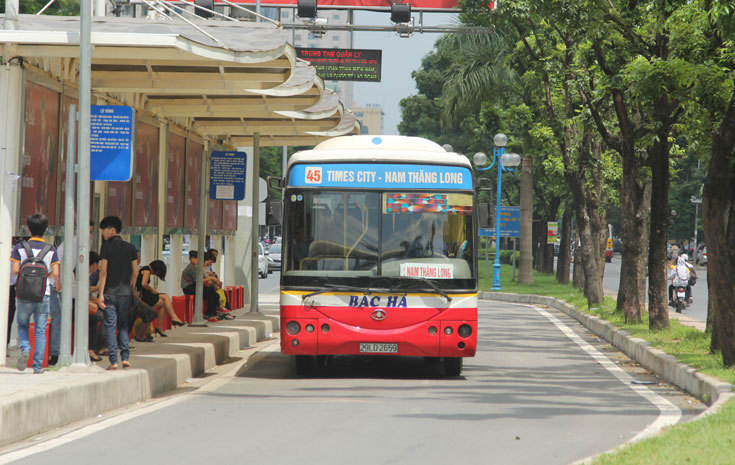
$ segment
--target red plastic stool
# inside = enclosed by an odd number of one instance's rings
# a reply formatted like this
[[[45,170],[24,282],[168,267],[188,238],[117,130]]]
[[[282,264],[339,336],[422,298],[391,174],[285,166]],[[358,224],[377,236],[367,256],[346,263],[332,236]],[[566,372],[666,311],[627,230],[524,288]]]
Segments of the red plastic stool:
[[[174,311],[177,316],[179,320],[190,323],[191,321],[189,318],[189,308],[190,296],[183,295],[185,296],[176,296],[172,297],[172,303]]]
[[[236,308],[238,309],[243,308],[244,304],[244,287],[242,286],[237,286],[236,289],[236,297],[235,299],[237,303],[236,304]]]
[[[27,364],[27,368],[32,368],[33,364],[33,358],[35,351],[35,322],[30,322],[28,329],[29,333],[30,351]],[[42,367],[48,367],[49,348],[50,344],[49,342],[50,336],[50,321],[46,326],[46,343],[44,352]]]

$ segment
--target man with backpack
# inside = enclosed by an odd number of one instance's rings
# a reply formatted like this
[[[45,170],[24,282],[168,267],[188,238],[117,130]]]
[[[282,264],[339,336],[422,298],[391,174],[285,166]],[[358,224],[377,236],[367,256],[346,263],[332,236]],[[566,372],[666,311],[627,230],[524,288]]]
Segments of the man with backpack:
[[[59,260],[55,247],[45,242],[42,237],[48,227],[48,219],[43,213],[35,213],[27,218],[27,225],[32,236],[29,241],[21,241],[13,247],[10,258],[12,265],[12,273],[18,277],[16,287],[16,317],[18,328],[18,336],[21,355],[17,364],[18,370],[22,371],[26,368],[30,350],[29,329],[31,316],[35,320],[35,348],[32,365],[34,373],[43,373],[43,359],[46,343],[46,328],[49,315],[49,302],[53,280],[59,277]]]

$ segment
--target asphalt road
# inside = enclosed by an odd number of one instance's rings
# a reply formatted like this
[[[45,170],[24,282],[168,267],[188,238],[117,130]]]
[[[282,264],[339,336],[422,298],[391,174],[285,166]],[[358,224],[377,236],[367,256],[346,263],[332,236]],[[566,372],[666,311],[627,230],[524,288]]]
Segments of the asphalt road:
[[[697,278],[697,282],[692,289],[693,303],[684,310],[684,314],[698,321],[706,321],[707,313],[707,267],[701,267],[696,267]],[[621,259],[619,255],[615,254],[611,263],[605,263],[605,274],[603,278],[603,287],[617,293],[619,288]],[[669,307],[670,311],[675,310]]]
[[[280,283],[280,271],[271,271],[266,278],[260,278],[258,283],[258,290],[260,294],[275,294],[279,293]]]
[[[72,431],[59,445],[45,450],[43,437],[27,450],[37,452],[13,463],[24,464],[81,463],[127,464],[144,462],[200,465],[217,463],[310,464],[520,464],[567,464],[625,443],[652,424],[660,427],[681,417],[687,419],[702,410],[702,405],[669,386],[657,384],[652,376],[567,317],[554,311],[513,304],[481,303],[478,356],[466,360],[463,377],[444,378],[440,367],[417,359],[376,357],[372,359],[341,358],[308,379],[296,377],[290,359],[280,354],[277,340],[263,343],[246,364],[235,359],[201,389],[117,418]]]

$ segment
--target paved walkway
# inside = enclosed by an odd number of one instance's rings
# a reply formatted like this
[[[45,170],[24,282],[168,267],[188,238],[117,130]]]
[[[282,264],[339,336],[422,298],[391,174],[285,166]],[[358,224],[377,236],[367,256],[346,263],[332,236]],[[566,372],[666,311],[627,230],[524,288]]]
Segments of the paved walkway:
[[[186,387],[188,383],[220,364],[227,363],[240,351],[254,346],[256,342],[269,339],[279,331],[279,316],[269,315],[267,304],[261,313],[247,313],[246,309],[233,312],[235,319],[209,324],[205,327],[186,326],[168,330],[166,338],[157,337],[150,343],[132,341],[131,368],[108,371],[109,361],[105,358],[89,367],[84,365],[47,369],[42,375],[35,375],[28,367],[21,373],[15,367],[20,352],[16,347],[11,350],[5,366],[0,368],[0,447],[75,421],[96,416],[117,408],[147,400],[178,387]]]

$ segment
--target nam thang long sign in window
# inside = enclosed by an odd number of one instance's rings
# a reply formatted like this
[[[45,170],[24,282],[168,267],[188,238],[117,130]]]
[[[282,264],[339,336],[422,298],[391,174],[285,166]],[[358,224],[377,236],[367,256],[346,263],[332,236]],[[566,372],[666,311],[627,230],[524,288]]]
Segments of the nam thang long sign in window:
[[[382,50],[352,49],[296,48],[298,57],[310,62],[320,76],[325,80],[354,81],[381,82],[381,72]]]

